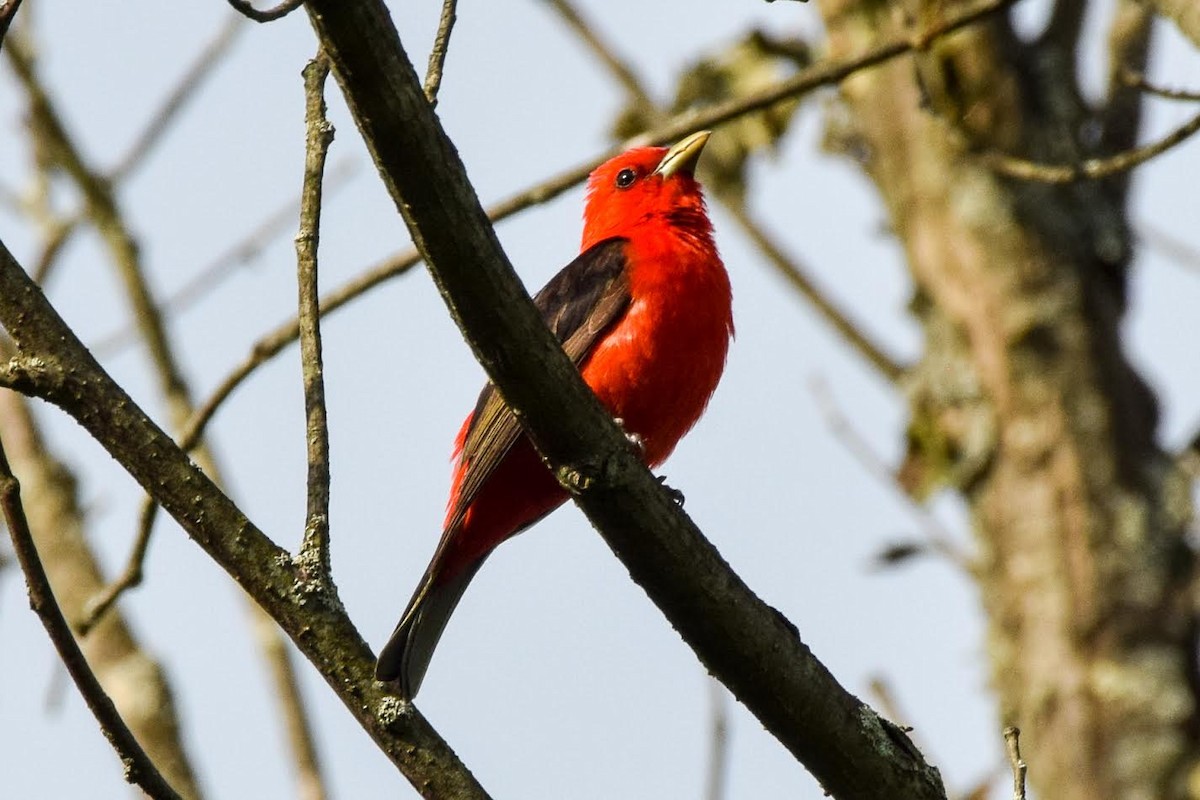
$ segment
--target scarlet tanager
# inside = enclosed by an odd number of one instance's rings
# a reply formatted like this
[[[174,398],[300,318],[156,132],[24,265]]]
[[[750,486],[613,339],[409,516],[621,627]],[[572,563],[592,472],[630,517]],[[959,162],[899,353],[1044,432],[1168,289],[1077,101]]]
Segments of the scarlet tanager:
[[[715,246],[702,192],[692,173],[710,133],[699,131],[670,148],[650,147],[632,149],[596,168],[588,182],[581,253],[538,293],[533,301],[590,388],[639,446],[643,461],[652,468],[663,462],[702,414],[722,374],[733,329],[730,282]],[[403,695],[410,698],[418,691],[439,638],[471,579],[494,548],[561,505],[568,497],[543,462],[500,395],[489,382],[461,428],[454,444],[454,468],[447,515],[436,552],[400,621],[377,661],[376,679],[397,682]]]

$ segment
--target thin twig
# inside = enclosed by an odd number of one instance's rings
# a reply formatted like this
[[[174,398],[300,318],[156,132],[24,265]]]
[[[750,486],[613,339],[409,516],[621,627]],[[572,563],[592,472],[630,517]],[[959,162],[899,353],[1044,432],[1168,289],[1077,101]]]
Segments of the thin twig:
[[[162,313],[175,317],[192,308],[219,287],[240,269],[251,264],[276,237],[292,228],[299,212],[299,198],[288,201],[273,211],[240,240],[229,246],[215,258],[200,269],[160,304]],[[130,325],[102,336],[90,344],[90,349],[101,359],[137,342],[137,330]],[[352,158],[343,158],[327,170],[323,185],[323,195],[327,198],[346,185],[359,169],[361,163]]]
[[[436,107],[450,36],[456,20],[456,12],[457,0],[443,0],[443,4],[438,28],[430,55],[424,85],[424,92],[431,106]]]
[[[321,206],[322,180],[328,149],[334,139],[334,128],[327,120],[323,90],[330,68],[328,60],[320,53],[304,68],[306,148],[299,231],[295,239],[298,275],[300,345],[307,433],[307,512],[305,529],[298,560],[314,580],[327,580],[330,574],[329,533],[330,472],[329,457],[329,439],[324,389],[318,289],[318,256]]]
[[[722,191],[718,197],[746,234],[783,278],[810,303],[818,313],[851,347],[892,384],[898,383],[904,374],[905,368],[874,341],[833,302],[816,284],[811,276],[786,254],[767,232],[750,214],[743,199]]]
[[[87,663],[56,601],[33,540],[21,501],[19,483],[11,471],[3,445],[0,441],[0,502],[16,556],[26,577],[31,608],[37,614],[68,671],[105,735],[122,761],[126,781],[142,788],[149,796],[158,800],[179,800],[179,796],[165,780],[131,732]]]
[[[551,0],[551,4],[563,20],[568,26],[603,64],[637,103],[651,109],[657,106],[646,90],[643,84],[626,60],[622,58],[609,46],[605,43],[569,0]]]
[[[147,497],[140,511],[138,527],[135,542],[121,574],[88,602],[85,617],[75,626],[79,636],[86,637],[125,592],[140,585],[143,579],[143,569],[153,529],[153,522],[157,514],[158,506]]]
[[[1058,165],[1038,163],[996,151],[986,151],[980,154],[981,160],[997,173],[1007,177],[1030,181],[1055,184],[1073,183],[1084,180],[1097,180],[1126,172],[1171,149],[1189,138],[1200,130],[1200,113],[1185,124],[1156,142],[1106,157],[1088,159],[1073,165]]]
[[[1200,270],[1200,248],[1184,240],[1148,219],[1142,219],[1135,227],[1137,238],[1183,267],[1193,271]]]
[[[1003,731],[1008,759],[1012,770],[1013,780],[1013,800],[1026,800],[1026,781],[1027,765],[1020,753],[1019,740],[1020,730],[1015,726],[1008,726]]]
[[[80,229],[83,219],[81,215],[77,214],[67,219],[59,218],[54,220],[44,232],[41,253],[33,264],[31,273],[38,284],[44,286],[54,268],[59,262],[59,256],[64,252],[65,246],[76,232]]]
[[[227,0],[230,6],[246,17],[256,22],[263,23],[274,21],[283,18],[303,5],[304,0],[286,0],[271,8],[262,10],[255,9],[249,0]]]
[[[109,181],[117,185],[146,160],[147,156],[189,101],[196,96],[197,89],[222,61],[239,34],[245,27],[240,16],[230,16],[214,38],[204,48],[190,66],[125,154],[108,173]]]
[[[894,473],[874,451],[868,442],[854,428],[833,400],[832,393],[826,381],[818,376],[810,379],[810,390],[831,431],[836,435],[864,468],[882,483],[891,487],[905,500],[932,550],[948,559],[969,574],[974,572],[971,558],[956,545],[953,536],[937,518],[907,492]]]
[[[1126,68],[1121,71],[1121,79],[1126,85],[1139,89],[1144,92],[1166,99],[1179,101],[1192,102],[1200,101],[1200,92],[1193,90],[1185,90],[1159,86],[1148,81],[1142,73],[1136,70]]]

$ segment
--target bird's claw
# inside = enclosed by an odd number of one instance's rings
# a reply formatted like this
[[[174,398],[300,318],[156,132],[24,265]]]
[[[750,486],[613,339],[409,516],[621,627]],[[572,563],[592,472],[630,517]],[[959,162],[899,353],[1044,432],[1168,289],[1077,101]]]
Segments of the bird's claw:
[[[625,429],[623,418],[616,417],[614,421],[622,431],[627,439],[639,453],[644,453],[645,449],[645,442],[642,436],[638,434]]]
[[[685,497],[683,492],[672,487],[666,484],[666,476],[658,476],[657,479],[660,484],[672,499],[678,506],[683,507],[685,502]]]

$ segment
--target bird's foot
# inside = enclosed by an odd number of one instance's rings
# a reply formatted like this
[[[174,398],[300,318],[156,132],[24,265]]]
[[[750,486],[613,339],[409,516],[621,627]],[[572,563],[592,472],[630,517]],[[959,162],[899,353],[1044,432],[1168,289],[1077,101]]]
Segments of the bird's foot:
[[[622,431],[627,439],[640,454],[644,454],[645,448],[645,443],[643,437],[636,433],[626,430],[623,418],[615,417],[614,421]]]
[[[678,506],[683,507],[685,502],[685,498],[684,493],[666,484],[666,476],[658,476],[657,480],[663,487],[671,498]]]

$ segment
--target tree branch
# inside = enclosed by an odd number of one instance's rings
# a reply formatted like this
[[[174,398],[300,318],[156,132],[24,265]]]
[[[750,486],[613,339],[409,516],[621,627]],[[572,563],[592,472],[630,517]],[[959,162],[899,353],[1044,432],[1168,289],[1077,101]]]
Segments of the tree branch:
[[[424,86],[424,92],[431,107],[436,107],[451,33],[456,20],[456,12],[457,0],[443,0],[442,10],[439,21],[439,25],[429,59]]]
[[[1108,157],[1087,159],[1077,164],[1049,164],[1039,163],[993,150],[982,152],[979,157],[990,168],[1000,175],[1023,180],[1055,184],[1073,183],[1085,180],[1097,180],[1127,172],[1182,143],[1200,130],[1200,113],[1158,141]]]
[[[110,743],[123,762],[126,781],[142,788],[149,796],[158,800],[180,800],[179,796],[165,780],[131,732],[87,663],[58,605],[34,543],[20,498],[20,486],[10,468],[2,441],[0,441],[0,503],[9,531],[15,554],[25,575],[31,607],[40,619],[67,670]]]
[[[298,559],[310,573],[310,579],[327,580],[331,578],[329,531],[330,475],[328,421],[325,401],[318,299],[318,254],[323,174],[327,154],[334,137],[334,128],[327,120],[323,90],[329,71],[329,61],[319,53],[303,70],[306,101],[306,153],[301,204],[300,227],[295,241],[298,271],[300,345],[307,434],[307,507],[305,531]]]
[[[0,384],[58,405],[84,427],[179,524],[274,619],[321,674],[358,723],[405,776],[429,800],[483,798],[489,796],[416,708],[399,702],[373,681],[374,656],[336,599],[324,586],[305,581],[287,552],[271,542],[103,370],[0,241],[0,324],[7,329],[17,346],[18,356],[0,367]]]
[[[141,165],[190,100],[196,96],[197,90],[223,60],[241,31],[246,27],[239,16],[230,15],[225,23],[195,59],[127,151],[108,173],[108,180],[114,184],[118,184]]]
[[[174,427],[182,428],[195,411],[189,388],[169,340],[162,314],[147,281],[140,248],[120,209],[112,183],[86,162],[81,150],[67,131],[61,117],[40,81],[31,58],[23,49],[10,49],[10,59],[30,98],[33,122],[55,156],[76,184],[85,200],[86,214],[100,233],[121,278],[139,330],[148,347],[153,367]],[[129,568],[115,587],[108,590],[98,599],[98,605],[111,605],[123,590],[141,580],[141,561],[147,546],[155,513],[152,509],[139,515],[143,525],[139,532]],[[270,626],[260,624],[263,611],[251,602],[246,605],[264,657],[290,659],[290,654],[277,640],[281,635]],[[197,462],[219,484],[220,470],[210,451],[202,447],[196,455]],[[277,690],[284,705],[300,697],[299,687],[279,686]],[[272,677],[290,677],[294,672],[290,665],[269,665]],[[289,717],[306,715],[303,709],[285,709]],[[310,742],[301,754],[316,750]],[[316,580],[317,571],[313,570],[307,579]]]
[[[244,16],[256,22],[262,23],[271,22],[283,18],[303,5],[304,0],[286,0],[271,8],[260,10],[256,9],[249,0],[227,0],[230,6]]]
[[[430,108],[385,7],[371,0],[311,0],[305,5],[366,143],[388,188],[452,313],[486,371],[520,417],[559,478],[630,571],[706,665],[818,779],[830,793],[840,798],[945,797],[937,771],[925,764],[903,733],[844,690],[802,642],[789,622],[745,587],[641,462],[540,319],[509,264],[466,177],[462,163]]]

